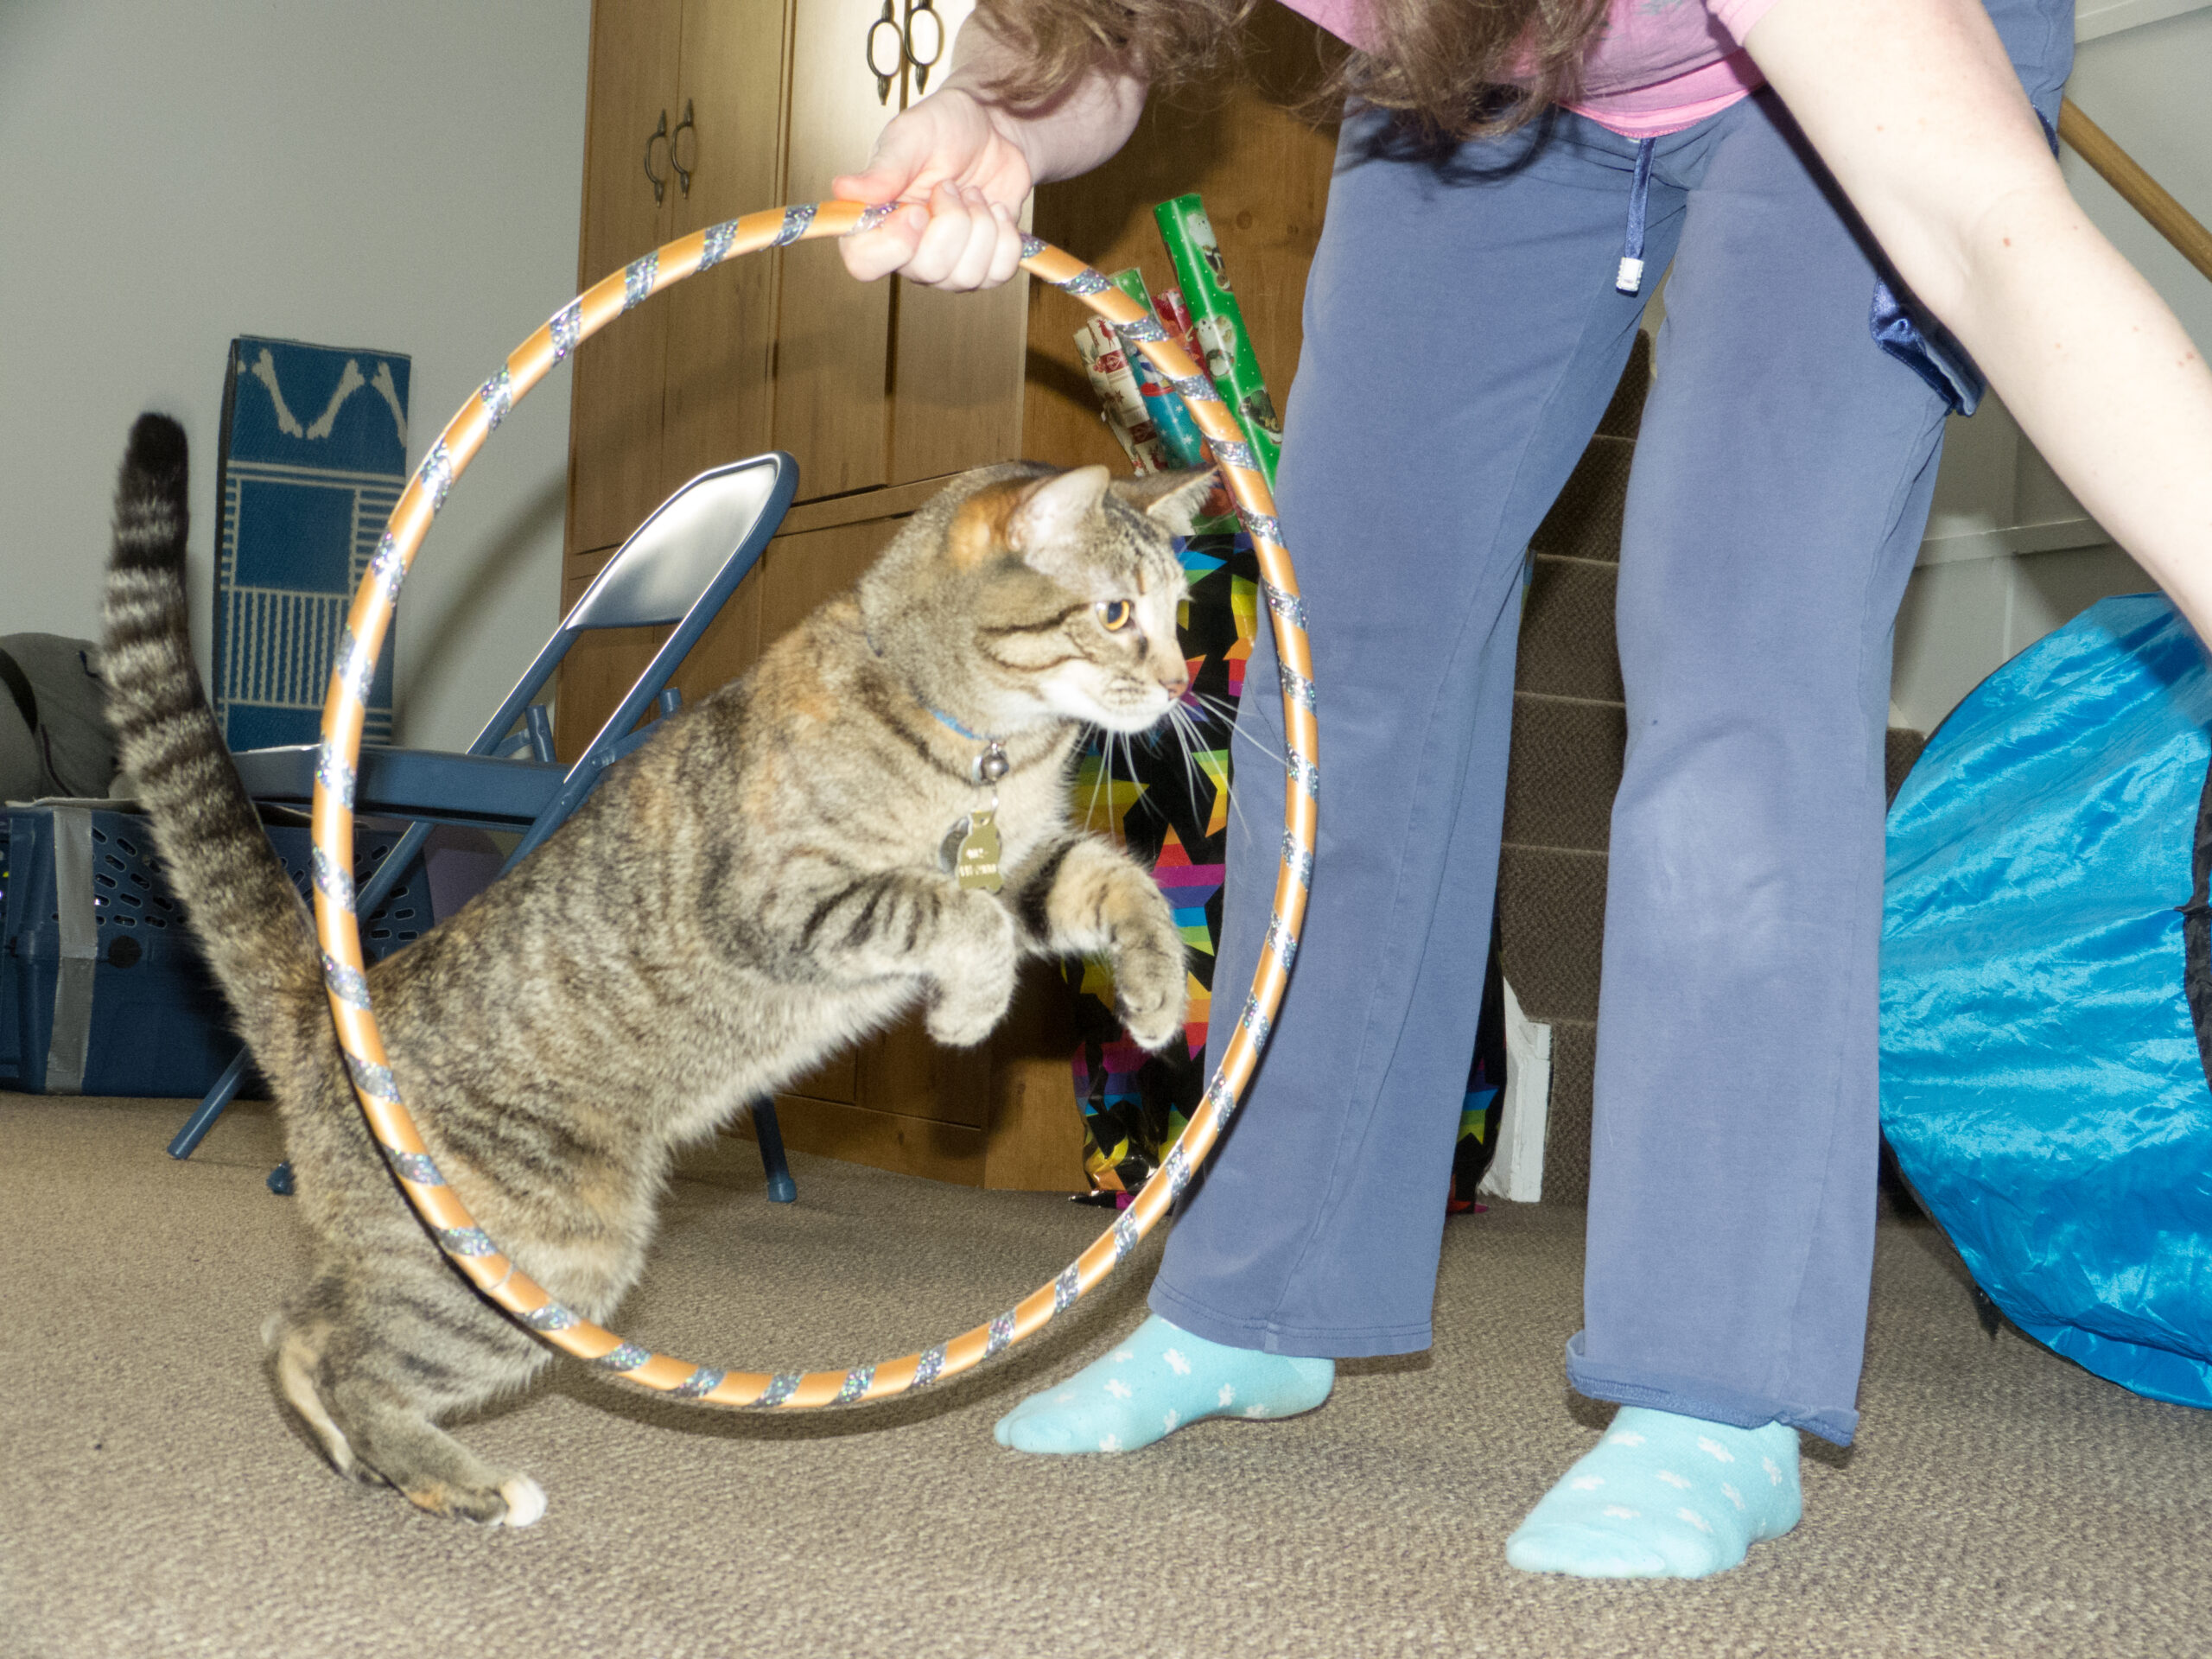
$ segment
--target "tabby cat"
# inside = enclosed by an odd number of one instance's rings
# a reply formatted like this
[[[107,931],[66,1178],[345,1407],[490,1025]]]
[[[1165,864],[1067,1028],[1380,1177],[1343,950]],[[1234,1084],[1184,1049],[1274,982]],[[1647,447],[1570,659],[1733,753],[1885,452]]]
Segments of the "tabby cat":
[[[1187,686],[1175,627],[1185,581],[1172,544],[1205,496],[1205,475],[1112,482],[1102,467],[1063,472],[1017,462],[966,474],[906,522],[853,593],[826,602],[737,681],[666,721],[537,852],[446,923],[368,974],[394,1072],[440,1170],[483,1226],[554,1298],[599,1321],[639,1276],[674,1152],[920,1002],[939,1041],[976,1044],[1003,1015],[1023,957],[1101,950],[1111,957],[1130,1035],[1155,1050],[1181,1031],[1186,969],[1169,907],[1143,868],[1067,821],[1071,760],[1084,722],[1128,734],[1159,722]],[[452,1269],[408,1207],[365,1129],[335,1042],[308,916],[238,785],[190,658],[184,582],[187,448],[175,422],[142,416],[121,470],[105,607],[105,671],[123,760],[238,1024],[276,1096],[313,1251],[310,1281],[264,1328],[279,1390],[341,1474],[392,1485],[425,1510],[519,1528],[543,1512],[543,1491],[527,1475],[488,1465],[437,1425],[524,1382],[550,1356]],[[963,832],[995,797],[1001,888],[960,883],[950,866],[988,863]]]

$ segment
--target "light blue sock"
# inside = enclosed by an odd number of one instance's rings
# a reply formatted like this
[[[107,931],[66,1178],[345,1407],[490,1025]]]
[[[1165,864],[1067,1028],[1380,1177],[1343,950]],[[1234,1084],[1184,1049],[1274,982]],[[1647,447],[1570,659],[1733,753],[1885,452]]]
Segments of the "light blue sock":
[[[1739,1564],[1751,1542],[1781,1535],[1796,1524],[1802,1510],[1797,1431],[1778,1424],[1745,1429],[1643,1408],[1622,1408],[1596,1448],[1576,1463],[1508,1539],[1507,1559],[1516,1568],[1599,1578],[1705,1577]]]
[[[1292,1416],[1320,1406],[1332,1389],[1334,1368],[1332,1359],[1289,1357],[1225,1346],[1189,1333],[1155,1315],[1105,1357],[1068,1380],[1027,1399],[995,1426],[996,1442],[1020,1451],[1045,1453],[1113,1452],[1135,1450],[1191,1422],[1219,1416],[1260,1420]]]

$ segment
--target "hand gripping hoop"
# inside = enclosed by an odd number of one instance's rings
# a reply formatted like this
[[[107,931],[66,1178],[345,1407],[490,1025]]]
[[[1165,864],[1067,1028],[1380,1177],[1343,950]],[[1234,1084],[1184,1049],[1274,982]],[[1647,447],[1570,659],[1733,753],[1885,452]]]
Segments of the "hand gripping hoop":
[[[1268,1034],[1294,956],[1312,874],[1317,819],[1318,733],[1305,613],[1268,486],[1239,429],[1208,378],[1152,316],[1094,270],[1034,237],[1023,237],[1023,268],[1081,300],[1146,354],[1181,396],[1209,442],[1255,548],[1279,652],[1288,749],[1284,843],[1265,947],[1239,1021],[1193,1116],[1154,1180],[1074,1262],[1009,1311],[928,1351],[848,1370],[779,1374],[727,1370],[655,1353],[590,1322],[557,1302],[506,1257],[445,1184],[397,1091],[368,996],[351,875],[354,789],[368,689],[403,579],[452,484],[513,405],[582,340],[662,289],[741,254],[874,228],[892,208],[837,200],[770,209],[711,226],[648,253],[571,301],[524,342],[448,423],[397,502],[351,609],[324,709],[313,812],[315,915],[331,1008],[360,1107],[410,1204],[451,1261],[491,1300],[557,1348],[652,1390],[722,1407],[804,1409],[887,1399],[963,1371],[1029,1337],[1112,1274],[1185,1187],[1234,1113]]]

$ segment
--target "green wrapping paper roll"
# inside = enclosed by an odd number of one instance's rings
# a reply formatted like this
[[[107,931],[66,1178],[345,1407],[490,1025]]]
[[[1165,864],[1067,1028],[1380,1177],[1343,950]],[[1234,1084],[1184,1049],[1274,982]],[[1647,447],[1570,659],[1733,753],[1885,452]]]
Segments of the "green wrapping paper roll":
[[[1247,335],[1240,308],[1230,289],[1217,238],[1199,196],[1194,193],[1157,205],[1154,217],[1179,277],[1183,296],[1192,314],[1208,372],[1245,432],[1262,474],[1273,488],[1281,449],[1281,423]]]

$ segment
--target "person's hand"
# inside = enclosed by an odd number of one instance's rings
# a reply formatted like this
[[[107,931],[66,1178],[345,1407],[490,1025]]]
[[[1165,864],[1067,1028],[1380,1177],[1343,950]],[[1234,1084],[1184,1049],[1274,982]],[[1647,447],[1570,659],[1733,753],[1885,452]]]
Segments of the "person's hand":
[[[850,273],[871,282],[896,270],[913,281],[957,292],[996,286],[1012,278],[1021,257],[1017,215],[1033,183],[1030,160],[1016,137],[1017,122],[957,87],[949,86],[917,104],[887,124],[864,169],[831,181],[831,190],[840,198],[873,203],[896,200],[902,205],[880,228],[842,238],[839,250]]]

